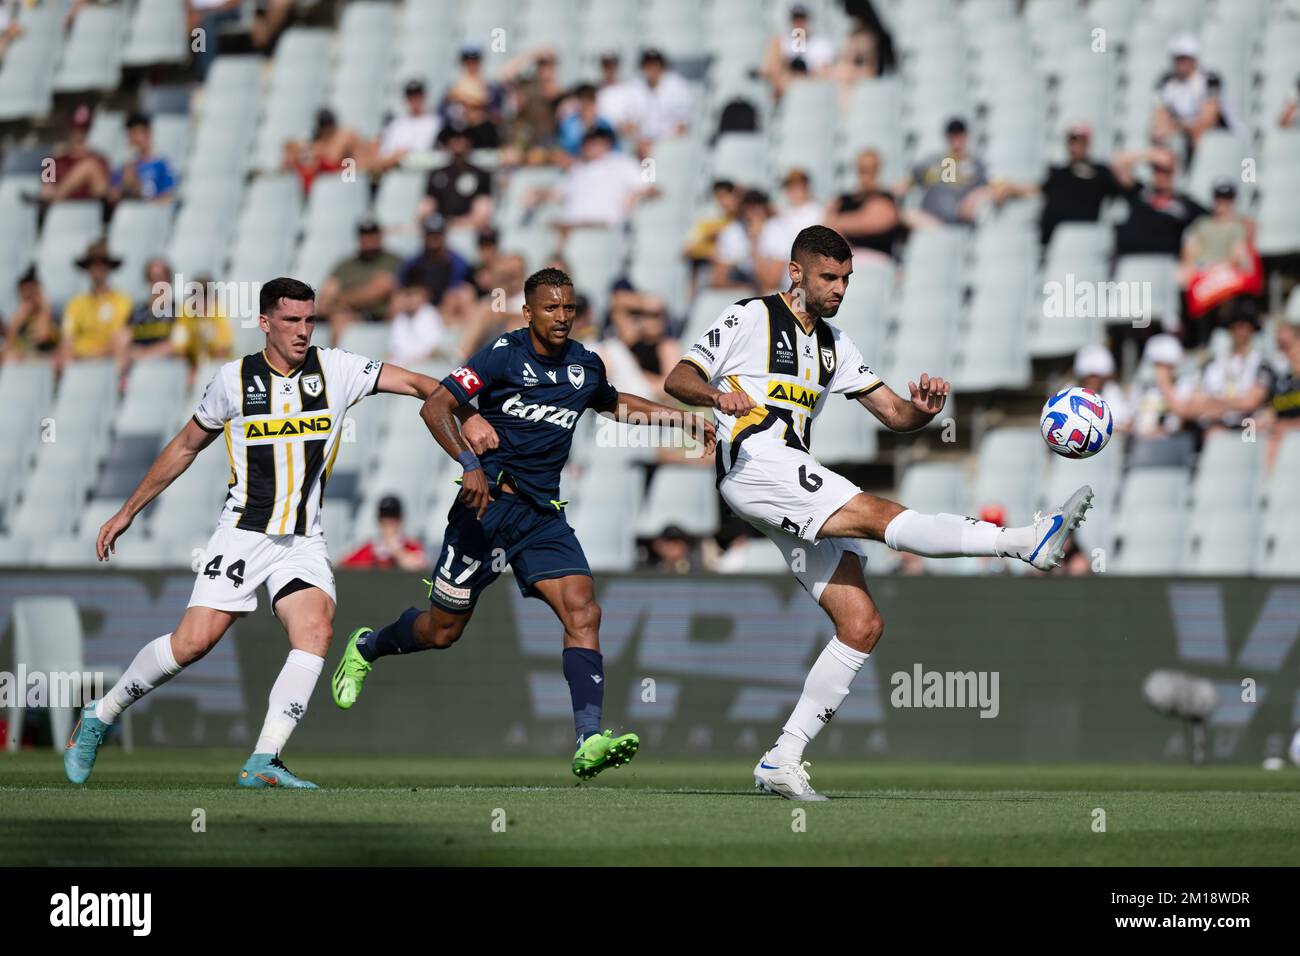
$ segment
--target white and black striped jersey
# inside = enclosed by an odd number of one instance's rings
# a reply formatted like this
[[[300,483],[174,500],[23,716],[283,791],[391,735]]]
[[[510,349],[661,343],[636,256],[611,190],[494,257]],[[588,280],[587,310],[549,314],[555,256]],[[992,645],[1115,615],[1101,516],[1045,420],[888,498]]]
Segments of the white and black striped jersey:
[[[210,383],[193,417],[198,426],[210,432],[224,432],[231,470],[228,493],[219,524],[267,534],[313,536],[321,533],[319,517],[325,486],[339,450],[343,423],[349,407],[376,390],[383,363],[342,350],[310,346],[301,366],[287,374],[273,368],[262,351],[222,365]]]
[[[747,391],[756,407],[739,419],[715,409],[719,478],[735,465],[741,453],[761,459],[763,448],[773,444],[811,451],[811,426],[829,393],[840,393],[853,400],[883,385],[845,332],[818,318],[811,334],[806,332],[791,308],[784,293],[740,300],[727,308],[682,359],[697,367],[710,383],[723,391]]]

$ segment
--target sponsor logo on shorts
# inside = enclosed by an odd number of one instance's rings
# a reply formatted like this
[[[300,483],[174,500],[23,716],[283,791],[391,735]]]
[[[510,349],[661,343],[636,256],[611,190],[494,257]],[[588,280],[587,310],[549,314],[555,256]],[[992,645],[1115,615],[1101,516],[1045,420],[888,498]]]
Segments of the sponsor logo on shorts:
[[[434,583],[434,590],[440,595],[442,602],[453,606],[464,607],[470,605],[471,589],[467,587],[457,587],[438,577]]]
[[[331,430],[333,422],[331,415],[319,415],[290,418],[251,421],[245,422],[244,429],[245,439],[272,438],[327,433]]]

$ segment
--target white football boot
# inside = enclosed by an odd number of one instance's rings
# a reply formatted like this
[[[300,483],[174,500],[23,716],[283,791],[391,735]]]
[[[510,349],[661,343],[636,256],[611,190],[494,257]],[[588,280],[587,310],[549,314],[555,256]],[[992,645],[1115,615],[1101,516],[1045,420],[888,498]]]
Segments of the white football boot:
[[[1034,519],[1035,543],[1030,551],[1014,555],[1040,570],[1047,571],[1058,567],[1064,556],[1065,546],[1071,532],[1085,520],[1085,515],[1092,503],[1093,491],[1089,485],[1082,485],[1060,509],[1046,515],[1036,514]]]
[[[776,762],[771,752],[764,754],[754,769],[755,788],[790,800],[803,801],[827,801],[829,798],[816,792],[811,786],[806,768],[810,763],[793,761],[784,763]]]

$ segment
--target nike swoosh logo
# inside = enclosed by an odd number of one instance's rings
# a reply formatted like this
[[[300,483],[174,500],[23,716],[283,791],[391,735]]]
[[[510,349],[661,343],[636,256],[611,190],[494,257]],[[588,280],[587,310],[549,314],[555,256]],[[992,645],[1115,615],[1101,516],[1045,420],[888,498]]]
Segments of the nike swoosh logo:
[[[760,768],[768,770],[776,770],[780,768],[768,765],[764,762],[760,760]]]
[[[1031,561],[1036,557],[1043,546],[1057,531],[1060,527],[1064,520],[1063,515],[1058,514],[1053,517],[1053,522],[1052,526],[1030,556]]]

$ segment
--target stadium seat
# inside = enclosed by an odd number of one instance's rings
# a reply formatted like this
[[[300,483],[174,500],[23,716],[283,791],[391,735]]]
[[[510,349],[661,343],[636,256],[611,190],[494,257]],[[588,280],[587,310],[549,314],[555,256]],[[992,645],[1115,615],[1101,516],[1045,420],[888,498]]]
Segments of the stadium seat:
[[[690,534],[701,536],[715,533],[718,523],[718,497],[714,484],[714,471],[710,468],[687,465],[662,465],[657,468],[651,480],[646,502],[636,525],[638,537],[655,537],[672,524]]]
[[[83,634],[78,606],[72,598],[60,596],[20,597],[13,602],[13,663],[16,670],[49,675],[89,675],[83,653]],[[50,706],[48,710],[53,748],[59,752],[71,733],[76,708]],[[6,748],[10,753],[21,749],[24,708],[11,703],[7,713],[8,729]],[[132,740],[130,711],[123,713],[121,723],[123,748],[130,752]],[[117,679],[122,671],[96,666],[106,683]],[[72,690],[89,698],[91,689],[74,686]]]
[[[1258,515],[1248,507],[1239,506],[1235,509],[1206,512],[1196,508],[1192,510],[1180,557],[1178,570],[1185,574],[1212,575],[1244,575],[1250,573],[1256,549],[1256,526]]]
[[[122,259],[122,266],[113,273],[112,284],[135,301],[143,300],[149,291],[144,274],[145,263],[151,258],[165,253],[170,239],[172,216],[175,209],[169,204],[138,200],[123,200],[117,207],[109,229],[108,238],[111,251]]]
[[[1221,430],[1207,435],[1199,457],[1191,491],[1191,506],[1196,514],[1234,509],[1238,503],[1254,501],[1256,497],[1256,481],[1262,466],[1264,442],[1242,440],[1244,432]]]
[[[813,426],[811,451],[818,460],[831,465],[845,463],[860,464],[874,461],[878,451],[878,431],[876,419],[858,401],[846,399],[843,395],[827,393],[822,400],[824,406]]]
[[[54,88],[57,93],[115,89],[121,81],[122,39],[125,32],[127,11],[125,5],[106,5],[88,5],[77,14],[64,47],[61,65],[55,77]]]
[[[49,115],[53,104],[53,87],[60,56],[63,10],[57,3],[35,5],[21,5],[17,11],[22,33],[12,41],[0,66],[0,121]]]
[[[186,25],[185,10],[169,0],[139,0],[132,17],[123,57],[124,63],[129,66],[143,66],[157,64],[184,63],[189,59],[189,32]]]

